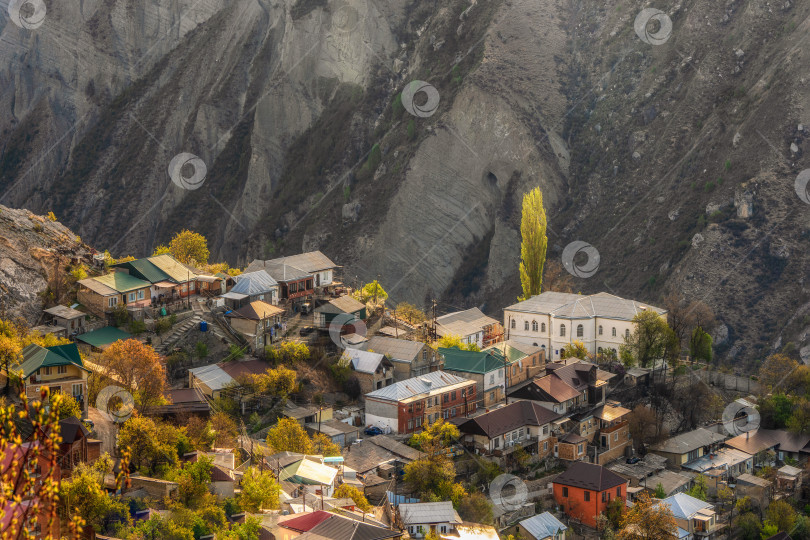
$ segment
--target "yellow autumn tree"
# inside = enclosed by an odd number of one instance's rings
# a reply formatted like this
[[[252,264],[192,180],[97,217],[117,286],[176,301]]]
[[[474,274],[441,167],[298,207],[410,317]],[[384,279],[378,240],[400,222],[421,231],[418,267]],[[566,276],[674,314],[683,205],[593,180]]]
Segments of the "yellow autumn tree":
[[[168,249],[170,254],[179,261],[185,264],[189,264],[206,265],[210,254],[207,244],[206,238],[201,234],[188,230],[182,230],[173,237],[169,244]]]

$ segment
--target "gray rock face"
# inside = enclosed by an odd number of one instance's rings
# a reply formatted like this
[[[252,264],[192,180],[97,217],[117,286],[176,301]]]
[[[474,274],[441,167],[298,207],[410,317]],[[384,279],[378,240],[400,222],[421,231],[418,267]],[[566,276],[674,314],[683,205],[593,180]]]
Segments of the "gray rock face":
[[[717,346],[725,344],[728,340],[729,334],[729,327],[725,324],[720,324],[711,332],[713,343],[716,347]]]
[[[342,217],[344,221],[348,221],[354,223],[358,221],[361,207],[361,203],[358,201],[354,201],[343,205],[342,210]]]

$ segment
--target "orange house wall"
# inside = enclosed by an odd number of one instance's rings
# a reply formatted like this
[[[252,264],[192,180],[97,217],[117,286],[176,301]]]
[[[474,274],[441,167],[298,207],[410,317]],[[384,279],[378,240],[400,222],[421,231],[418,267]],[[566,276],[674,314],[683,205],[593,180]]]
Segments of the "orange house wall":
[[[555,483],[553,485],[553,492],[555,500],[569,516],[592,528],[596,528],[596,517],[606,509],[609,502],[616,498],[616,487],[620,487],[621,491],[621,498],[626,501],[626,484],[611,488],[607,491],[610,495],[609,501],[602,503],[602,492],[598,492],[570,486],[565,486]],[[584,501],[584,494],[588,490],[590,494],[590,501]],[[563,497],[563,487],[568,487],[568,497]]]

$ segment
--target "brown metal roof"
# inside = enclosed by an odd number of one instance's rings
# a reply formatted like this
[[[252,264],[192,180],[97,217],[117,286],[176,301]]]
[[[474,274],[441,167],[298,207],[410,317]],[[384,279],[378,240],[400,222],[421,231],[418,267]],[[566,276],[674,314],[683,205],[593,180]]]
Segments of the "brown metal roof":
[[[468,420],[459,426],[460,432],[486,436],[490,439],[524,426],[541,426],[549,423],[561,417],[561,415],[530,401],[519,401],[506,406]]]
[[[599,465],[582,462],[575,462],[567,470],[556,477],[553,481],[553,483],[601,492],[627,483],[627,480],[615,473]]]

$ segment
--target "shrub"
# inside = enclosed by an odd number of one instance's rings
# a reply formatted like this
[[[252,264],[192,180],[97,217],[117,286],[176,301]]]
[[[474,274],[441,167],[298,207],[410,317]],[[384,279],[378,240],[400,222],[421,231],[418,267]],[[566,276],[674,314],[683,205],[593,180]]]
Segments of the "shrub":
[[[172,325],[171,320],[167,317],[161,317],[156,320],[155,325],[155,333],[160,336],[162,333],[171,329]]]
[[[704,186],[704,191],[706,192],[710,192],[714,190],[716,186],[714,181],[708,181]]]
[[[196,343],[195,350],[196,356],[201,359],[207,357],[209,353],[207,344],[201,341]]]
[[[47,219],[48,219],[52,222],[57,222],[57,219],[55,215],[52,211],[49,211],[47,215]]]
[[[146,331],[146,324],[142,321],[134,320],[130,322],[128,329],[131,334],[137,335],[142,333]]]

